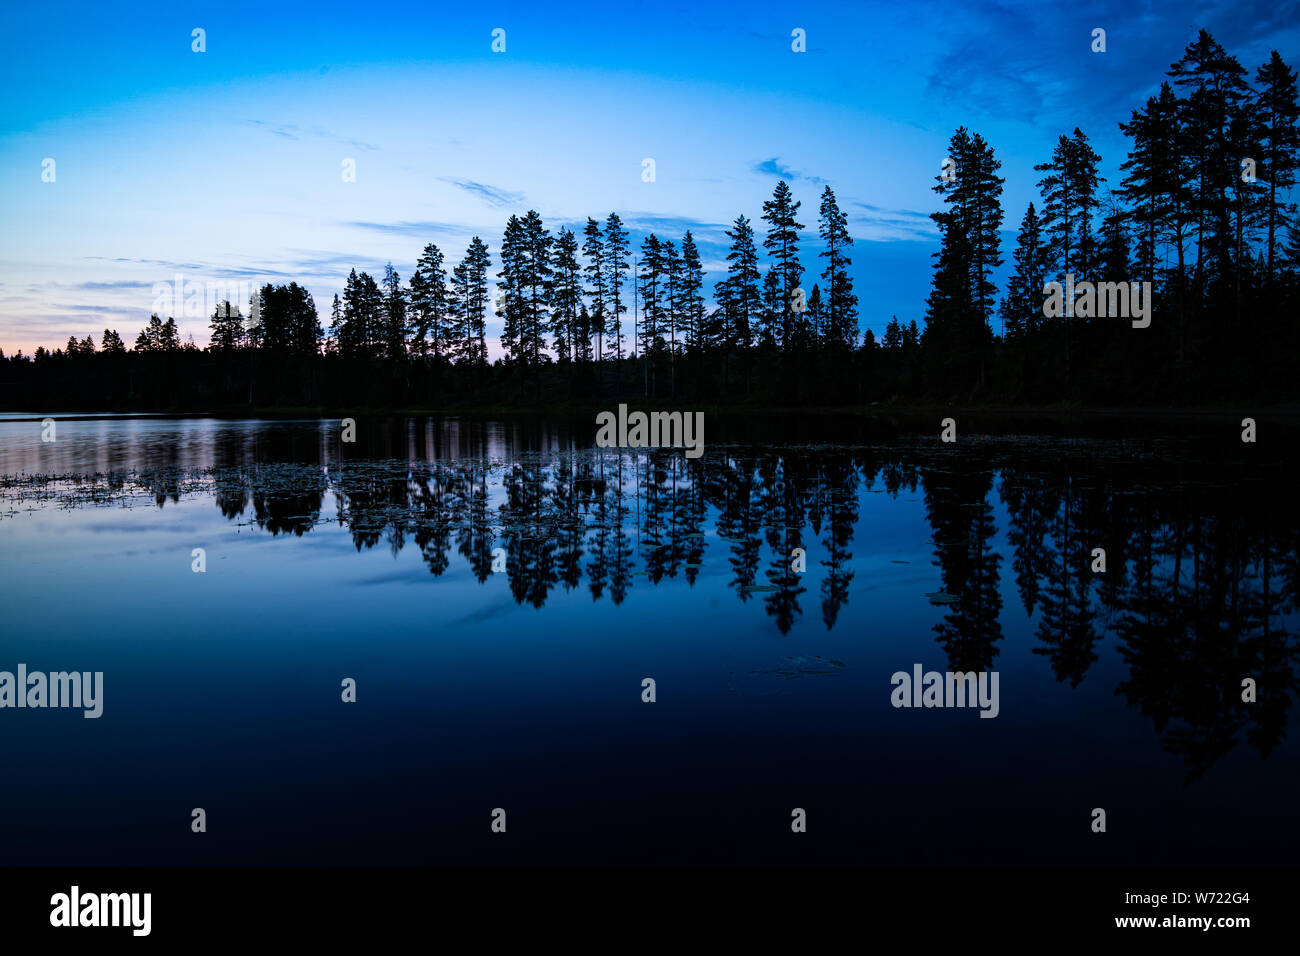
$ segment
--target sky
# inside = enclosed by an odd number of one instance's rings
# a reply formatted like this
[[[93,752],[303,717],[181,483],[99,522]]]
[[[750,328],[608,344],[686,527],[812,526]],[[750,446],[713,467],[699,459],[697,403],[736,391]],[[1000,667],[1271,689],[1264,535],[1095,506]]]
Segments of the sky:
[[[937,240],[934,185],[952,130],[963,125],[987,139],[1004,165],[1004,254],[1009,261],[1015,232],[1057,137],[1080,126],[1102,156],[1107,185],[1118,186],[1126,144],[1117,127],[1153,93],[1199,28],[1208,29],[1252,74],[1275,48],[1293,68],[1300,60],[1300,1],[1109,0],[1099,3],[1021,2],[528,4],[320,3],[6,4],[0,25],[0,349],[27,352],[116,328],[129,346],[154,309],[158,283],[299,282],[311,291],[324,321],[351,267],[381,277],[388,261],[407,279],[425,243],[435,242],[453,264],[477,234],[495,255],[506,218],[536,208],[552,232],[618,211],[637,245],[651,231],[676,241],[689,228],[701,246],[709,291],[724,269],[727,227],[742,213],[761,231],[762,203],[783,177],[803,204],[805,287],[819,280],[816,206],[829,184],[849,218],[861,326],[880,333],[892,315],[921,324]],[[208,343],[207,317],[180,315],[181,338]],[[1096,28],[1106,30],[1106,52],[1091,51]],[[504,30],[505,52],[493,52],[493,30]],[[794,30],[804,30],[806,51],[792,50]],[[193,51],[195,29],[203,30],[204,52]],[[643,177],[645,159],[654,160],[653,182]]]

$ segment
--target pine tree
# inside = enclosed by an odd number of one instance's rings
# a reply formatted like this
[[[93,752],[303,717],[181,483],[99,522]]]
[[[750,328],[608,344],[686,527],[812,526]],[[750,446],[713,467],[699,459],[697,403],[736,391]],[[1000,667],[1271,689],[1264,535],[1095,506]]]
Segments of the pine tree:
[[[579,333],[578,328],[579,309],[582,297],[582,279],[577,256],[578,248],[576,236],[568,228],[562,228],[555,240],[554,275],[551,294],[552,310],[550,327],[555,351],[561,361],[568,363],[574,361],[576,339]]]
[[[1194,181],[1197,240],[1196,276],[1198,289],[1203,291],[1210,277],[1223,277],[1231,266],[1233,231],[1230,224],[1231,190],[1240,170],[1239,159],[1229,141],[1230,122],[1248,94],[1244,68],[1218,44],[1203,28],[1168,71],[1176,86],[1188,88],[1189,94],[1179,101],[1184,137],[1183,147],[1190,159]]]
[[[339,339],[342,352],[347,355],[374,357],[383,341],[383,327],[385,308],[384,295],[375,280],[367,272],[358,273],[353,269],[346,280],[343,301],[343,332]]]
[[[341,353],[346,356],[360,355],[364,347],[364,323],[361,279],[354,267],[345,281],[343,300],[342,320],[336,339]]]
[[[992,338],[991,317],[996,289],[992,280],[993,270],[1000,265],[1000,228],[1003,216],[1000,201],[1003,179],[996,175],[1001,163],[980,136],[960,127],[950,139],[949,154],[957,163],[956,179],[937,176],[934,191],[941,195],[948,208],[932,215],[940,231],[941,242],[927,308],[926,351],[929,387],[964,394],[975,385],[984,383],[988,351]]]
[[[892,351],[901,349],[903,340],[902,332],[902,328],[896,315],[894,315],[888,323],[882,341],[882,348]]]
[[[1059,264],[1058,278],[1063,281],[1066,274],[1073,274],[1076,282],[1094,279],[1096,253],[1092,225],[1094,213],[1101,205],[1096,193],[1101,179],[1097,171],[1100,157],[1091,147],[1084,132],[1076,127],[1072,137],[1060,136],[1051,161],[1034,166],[1035,170],[1047,173],[1038,185],[1044,200],[1041,227],[1055,265]]]
[[[902,347],[905,353],[909,353],[914,352],[919,349],[920,337],[920,332],[916,320],[912,319],[902,333]]]
[[[488,273],[491,267],[491,261],[488,246],[476,235],[472,239],[465,258],[466,304],[466,346],[472,362],[481,365],[487,365],[487,355],[485,331],[485,321],[488,304]]]
[[[1300,293],[1300,222],[1293,220],[1288,231],[1288,242],[1282,253],[1281,260],[1290,275],[1292,285],[1296,287],[1296,291]]]
[[[664,323],[661,329],[661,335],[666,334],[668,338],[668,352],[670,367],[670,394],[676,396],[676,360],[678,348],[678,331],[682,324],[681,294],[683,263],[674,243],[670,240],[665,240],[662,245],[662,250],[665,285],[665,302]]]
[[[621,292],[624,282],[621,275],[631,269],[628,260],[629,238],[620,218],[616,213],[611,213],[606,222],[604,238],[605,270],[605,287],[608,298],[608,308],[606,333],[616,353],[621,377],[623,337],[620,318],[627,310],[622,301]]]
[[[120,336],[116,330],[105,329],[101,341],[101,348],[103,352],[107,354],[120,355],[124,354],[126,350],[123,342]]]
[[[331,309],[331,320],[326,349],[331,354],[337,353],[340,349],[340,337],[343,333],[343,314],[340,296],[336,292],[333,297]]]
[[[158,336],[158,348],[165,352],[174,352],[180,350],[180,343],[177,325],[173,317],[169,317],[162,326]]]
[[[592,358],[591,342],[593,322],[592,316],[588,311],[585,302],[580,302],[578,318],[573,337],[574,358],[576,362],[585,364],[591,362]]]
[[[528,363],[533,367],[535,377],[542,360],[542,355],[547,346],[545,335],[549,323],[550,303],[553,269],[551,263],[551,248],[554,241],[544,226],[540,215],[534,210],[529,210],[522,221],[522,243],[521,247],[525,300],[524,319],[521,329],[520,348]]]
[[[244,336],[243,317],[238,306],[226,300],[214,308],[214,312],[210,322],[211,343],[210,348],[215,351],[232,352],[240,345]],[[107,351],[107,342],[104,349]]]
[[[298,356],[316,357],[319,353],[323,332],[314,300],[309,291],[295,282],[291,282],[287,287],[282,287],[287,311],[291,350]]]
[[[389,361],[396,362],[405,358],[406,303],[406,294],[401,285],[400,276],[390,262],[386,265],[383,286],[384,299],[382,315],[384,351]]]
[[[965,222],[964,229],[971,247],[971,286],[980,329],[977,334],[982,341],[987,342],[996,288],[991,275],[1003,262],[1000,252],[1000,231],[1004,216],[1000,201],[1004,179],[996,175],[1002,164],[979,134],[972,136],[970,153],[962,165],[964,174],[959,180],[954,196]]]
[[[361,326],[363,333],[363,353],[369,357],[377,356],[381,351],[384,339],[383,333],[384,317],[384,298],[382,289],[375,279],[367,273],[363,272],[359,275],[361,299]]]
[[[1277,229],[1294,213],[1293,207],[1279,201],[1279,192],[1284,194],[1296,184],[1298,157],[1300,153],[1300,105],[1297,101],[1297,77],[1274,49],[1269,62],[1259,67],[1255,79],[1260,88],[1254,104],[1254,113],[1259,125],[1258,134],[1262,144],[1262,175],[1269,186],[1266,205],[1267,239],[1267,275],[1271,280],[1276,274]]]
[[[508,360],[520,365],[525,364],[527,351],[524,342],[526,295],[525,260],[523,226],[522,220],[513,213],[507,222],[502,241],[498,277],[498,287],[501,292],[496,313],[502,321],[502,333],[500,343]]]
[[[854,244],[847,228],[847,217],[841,212],[830,185],[824,187],[819,212],[819,231],[824,247],[820,255],[827,259],[827,266],[821,277],[827,282],[827,292],[823,339],[831,349],[851,350],[857,341],[858,331],[857,298],[853,291],[852,279],[847,270],[852,262],[847,249]]]
[[[762,218],[770,225],[763,246],[775,260],[775,269],[779,279],[781,306],[775,319],[781,347],[786,347],[791,335],[792,306],[796,289],[800,285],[802,270],[798,255],[799,232],[805,227],[796,220],[801,203],[794,200],[788,184],[782,179],[774,189],[772,200],[764,201]]]
[[[265,352],[278,356],[284,356],[289,350],[291,335],[288,322],[288,311],[282,296],[274,285],[267,283],[256,292],[259,324],[256,347]]]
[[[762,293],[762,308],[760,322],[760,345],[769,350],[775,350],[779,345],[778,340],[782,334],[781,324],[788,311],[789,302],[782,298],[783,275],[778,266],[774,265],[768,269],[763,278]]]
[[[1129,281],[1131,272],[1130,238],[1128,223],[1131,217],[1112,195],[1108,205],[1108,211],[1102,222],[1100,241],[1100,258],[1098,274],[1101,281],[1121,282]]]
[[[700,256],[692,234],[689,230],[683,236],[681,250],[682,269],[681,284],[681,325],[680,330],[684,346],[687,351],[702,354],[709,344],[705,336],[704,323],[704,303],[703,299],[704,273]]]
[[[811,349],[819,349],[827,346],[829,342],[826,333],[826,325],[825,306],[823,302],[819,284],[815,283],[812,290],[807,299],[807,307],[805,324],[807,340],[801,343],[801,347]],[[856,328],[852,340],[856,341]]]
[[[977,328],[973,318],[976,314],[970,283],[970,270],[973,259],[969,239],[957,212],[950,210],[931,214],[940,231],[940,245],[926,311],[925,351],[929,367],[929,387],[964,396],[974,384],[977,376],[972,370],[983,350],[983,341],[970,341]]]
[[[1008,282],[1007,293],[1000,306],[1007,341],[1016,341],[1026,335],[1035,333],[1042,320],[1043,289],[1047,272],[1047,264],[1040,226],[1034,205],[1031,201],[1022,220],[1013,257],[1014,271]]]
[[[430,243],[425,246],[410,280],[410,305],[412,321],[409,331],[414,353],[421,356],[431,353],[437,359],[454,355],[457,349],[453,331],[448,324],[448,295],[446,285],[447,277],[444,265],[444,255],[436,244]]]
[[[377,356],[381,351],[384,341],[384,323],[385,303],[382,289],[375,279],[367,273],[360,273],[365,355],[372,357]]]
[[[720,304],[724,303],[727,316],[724,347],[728,351],[739,350],[745,362],[747,394],[750,387],[750,352],[752,347],[754,328],[760,313],[759,264],[753,229],[745,215],[739,215],[734,222],[732,229],[725,233],[731,244],[727,257],[728,265],[727,277],[716,285],[716,296]]]
[[[600,225],[589,216],[584,231],[583,253],[587,260],[585,268],[592,305],[589,328],[595,330],[596,344],[596,359],[599,363],[603,357],[603,344],[606,325],[606,283],[604,238]],[[590,341],[588,340],[586,353],[590,354]]]
[[[1130,122],[1119,124],[1121,131],[1134,142],[1121,168],[1126,174],[1118,193],[1133,207],[1133,218],[1139,229],[1136,246],[1135,264],[1141,278],[1154,284],[1162,243],[1175,245],[1179,276],[1183,273],[1187,229],[1191,219],[1192,194],[1188,182],[1191,177],[1189,161],[1182,150],[1181,115],[1177,97],[1168,83],[1163,83],[1159,95],[1149,98],[1143,109],[1133,111]]]
[[[641,244],[641,271],[640,290],[642,306],[641,335],[641,347],[643,355],[649,360],[658,356],[664,348],[663,331],[665,327],[665,311],[663,307],[661,285],[665,270],[664,250],[657,236],[652,233]]]
[[[477,346],[469,331],[470,321],[470,285],[468,265],[464,259],[451,269],[449,285],[448,308],[448,323],[455,330],[448,339],[457,343],[457,351],[446,356],[450,359],[458,359],[471,364],[477,351]]]

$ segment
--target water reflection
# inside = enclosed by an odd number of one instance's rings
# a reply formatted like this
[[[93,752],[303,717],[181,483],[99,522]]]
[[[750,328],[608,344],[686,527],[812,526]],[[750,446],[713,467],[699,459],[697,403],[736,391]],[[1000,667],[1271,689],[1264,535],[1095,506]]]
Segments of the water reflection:
[[[165,453],[137,470],[53,481],[12,475],[0,482],[8,502],[45,499],[72,506],[149,497],[159,508],[192,494],[211,495],[224,518],[275,535],[301,536],[337,526],[358,550],[416,548],[433,580],[462,563],[484,587],[507,586],[515,603],[541,609],[553,594],[586,589],[592,601],[623,602],[632,589],[712,574],[746,608],[760,609],[784,635],[807,610],[834,630],[869,551],[860,516],[868,494],[922,498],[936,573],[934,602],[943,606],[934,635],[951,671],[996,668],[1004,636],[1005,600],[1018,600],[1032,621],[1034,646],[1060,683],[1075,687],[1087,678],[1106,639],[1113,639],[1126,671],[1115,692],[1149,719],[1166,749],[1183,760],[1188,780],[1197,778],[1241,740],[1265,757],[1283,740],[1296,681],[1294,624],[1300,578],[1295,500],[1283,471],[1225,464],[1182,446],[1178,451],[1112,442],[966,441],[958,452],[935,441],[805,446],[733,443],[691,460],[667,450],[624,454],[586,449],[561,433],[500,424],[409,423],[376,431],[355,449],[336,442],[334,426],[313,422],[258,429],[240,422],[206,436],[202,468],[180,467]],[[1241,680],[1249,675],[1261,688],[1257,704],[1241,702]],[[1105,549],[1105,573],[1091,570],[1097,548]],[[808,570],[795,566],[801,549]]]

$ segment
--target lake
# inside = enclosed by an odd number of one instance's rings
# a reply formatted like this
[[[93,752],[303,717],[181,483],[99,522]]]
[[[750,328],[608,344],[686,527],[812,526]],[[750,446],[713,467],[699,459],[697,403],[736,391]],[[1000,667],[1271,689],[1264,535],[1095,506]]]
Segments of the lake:
[[[102,672],[102,716],[51,707],[0,708],[0,852],[9,864],[463,864],[1276,865],[1294,858],[1300,831],[1291,824],[1300,770],[1289,728],[1296,691],[1299,521],[1290,440],[1243,444],[1233,421],[1110,423],[1103,427],[970,423],[948,444],[930,424],[814,416],[708,417],[705,452],[597,449],[590,419],[358,418],[355,442],[342,442],[341,422],[58,416],[49,442],[39,412],[0,419],[1,670]],[[894,674],[996,671],[996,717],[971,707],[896,706]],[[206,833],[191,831],[193,809],[205,810]],[[1093,832],[1095,808],[1106,810],[1106,832]]]

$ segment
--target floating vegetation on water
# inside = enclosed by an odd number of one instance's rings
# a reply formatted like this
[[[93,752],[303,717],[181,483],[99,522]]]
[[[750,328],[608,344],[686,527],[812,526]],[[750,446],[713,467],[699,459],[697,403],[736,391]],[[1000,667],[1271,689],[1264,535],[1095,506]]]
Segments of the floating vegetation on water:
[[[808,656],[784,656],[775,668],[751,671],[751,676],[777,676],[787,680],[803,677],[811,677],[830,676],[843,673],[846,668],[844,662],[815,655]]]
[[[943,606],[959,603],[960,598],[951,594],[940,591],[938,592],[927,592],[925,596],[928,598],[931,604]]]

